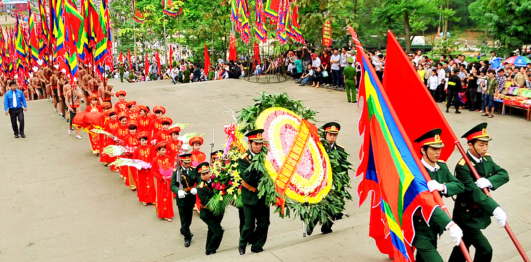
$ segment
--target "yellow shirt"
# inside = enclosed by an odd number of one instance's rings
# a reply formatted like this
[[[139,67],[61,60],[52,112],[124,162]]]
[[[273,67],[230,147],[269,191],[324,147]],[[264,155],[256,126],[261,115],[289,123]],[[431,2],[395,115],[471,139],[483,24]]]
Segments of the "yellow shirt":
[[[420,79],[424,81],[424,77],[426,72],[424,71],[426,70],[417,70],[418,76],[419,74]]]

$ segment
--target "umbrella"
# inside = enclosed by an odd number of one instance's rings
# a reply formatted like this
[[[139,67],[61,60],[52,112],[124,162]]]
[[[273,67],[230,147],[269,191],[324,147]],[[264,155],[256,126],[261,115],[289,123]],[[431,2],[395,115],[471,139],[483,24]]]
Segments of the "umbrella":
[[[88,112],[85,116],[84,114],[83,120],[85,124],[86,127],[91,127],[87,129],[90,130],[94,128],[99,129],[103,129],[105,122],[105,116],[100,112]]]
[[[89,112],[78,112],[80,113],[76,113],[75,117],[72,120],[72,125],[75,127],[79,129],[83,129],[87,127],[84,121],[83,120],[84,116]]]
[[[519,67],[524,67],[528,64],[526,63],[531,63],[531,59],[527,58],[529,57],[519,56],[514,56],[506,59],[503,63],[506,64],[504,63],[514,64],[514,66]]]

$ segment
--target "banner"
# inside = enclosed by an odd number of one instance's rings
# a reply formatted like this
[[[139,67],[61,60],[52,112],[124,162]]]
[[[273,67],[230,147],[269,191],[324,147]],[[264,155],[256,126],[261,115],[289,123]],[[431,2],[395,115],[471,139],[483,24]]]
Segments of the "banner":
[[[332,34],[332,30],[330,21],[328,21],[323,24],[323,45],[326,46],[331,46],[332,44],[332,38],[331,40]]]

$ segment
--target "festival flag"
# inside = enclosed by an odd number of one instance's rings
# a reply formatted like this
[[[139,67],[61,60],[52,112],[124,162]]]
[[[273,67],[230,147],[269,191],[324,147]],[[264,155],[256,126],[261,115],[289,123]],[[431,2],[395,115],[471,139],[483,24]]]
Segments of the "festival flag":
[[[161,70],[161,64],[160,57],[158,52],[156,52],[155,57],[156,63],[157,61],[157,67],[158,73],[160,76]]]
[[[331,46],[332,44],[332,39],[331,41],[332,35],[332,31],[331,24],[330,20],[327,20],[323,25],[323,46]]]
[[[263,43],[267,42],[267,34],[266,21],[263,4],[263,0],[256,0],[255,5],[256,5],[255,14],[255,22],[256,28],[255,33],[257,38]]]
[[[287,39],[287,33],[286,29],[288,18],[289,20],[290,9],[290,5],[288,0],[281,0],[278,14],[277,25],[276,34],[277,32],[277,40],[281,43],[279,44],[284,45],[286,43]]]
[[[258,66],[259,66],[261,62],[260,55],[260,50],[259,46],[257,42],[255,42],[254,45],[253,52],[254,50],[253,63],[253,71],[257,65]]]
[[[182,6],[180,6],[178,11],[173,11],[174,7],[174,2],[171,0],[162,0],[163,12],[168,15],[174,17],[181,14],[182,12]]]
[[[96,42],[94,53],[94,60],[97,65],[103,67],[105,59],[108,53],[107,47],[108,43],[108,39],[106,33],[107,26],[104,15],[105,15],[106,7],[105,1],[102,1],[100,7],[96,13],[92,15],[92,24],[94,32],[95,38],[95,44]]]
[[[207,75],[208,75],[209,70],[211,65],[210,60],[209,54],[208,51],[207,46],[205,43],[204,50],[204,64],[205,62],[204,67],[204,74]]]
[[[131,54],[129,49],[128,51],[128,58],[130,71],[133,72],[132,62],[131,59]]]
[[[145,69],[144,67],[146,78],[149,74],[149,62],[147,54],[145,54]]]
[[[169,49],[170,49],[169,54],[169,62],[170,70],[172,69],[172,65],[173,53],[173,48],[170,44]]]
[[[142,24],[143,23],[145,22],[144,14],[139,10],[136,9],[135,4],[135,0],[132,0],[132,1],[133,19],[137,22]]]
[[[437,128],[442,129],[441,139],[448,142],[441,152],[440,160],[447,160],[453,152],[455,147],[454,142],[458,140],[445,118],[442,112],[433,99],[428,90],[418,76],[415,69],[411,65],[405,53],[392,32],[388,30],[388,39],[385,76],[383,82],[383,87],[388,97],[391,104],[404,128],[404,130],[409,141],[413,141],[430,130]],[[403,94],[397,90],[397,82],[402,86],[407,86],[409,91],[408,99],[415,102],[421,110],[411,116],[411,108],[403,105]],[[416,144],[414,152],[417,154],[417,158],[421,158],[420,151],[420,145]],[[423,121],[422,125],[417,124],[423,119],[429,119],[429,121]]]
[[[348,27],[348,30],[351,35],[353,41],[356,47],[362,47],[362,46],[357,36],[357,34],[352,27]]]
[[[30,45],[30,50],[31,64],[33,65],[37,65],[37,61],[40,57],[39,52],[39,43],[37,35],[37,32],[35,24],[35,19],[34,15],[31,15],[31,11],[29,11],[29,15]]]
[[[236,61],[237,55],[236,45],[236,41],[234,32],[232,32],[230,33],[229,50],[229,61]]]
[[[357,61],[361,61],[362,71],[359,100],[363,102],[363,108],[358,127],[359,132],[364,139],[360,153],[360,165],[357,171],[357,176],[362,176],[362,180],[358,188],[359,204],[361,205],[372,191],[370,232],[381,237],[376,239],[379,250],[394,258],[394,261],[414,261],[411,246],[415,233],[413,226],[413,214],[419,209],[425,221],[430,221],[431,215],[438,205],[428,190],[425,176],[429,177],[414,151],[390,102],[377,77],[371,64],[362,48],[357,47]]]
[[[77,9],[76,4],[74,0],[65,0],[65,6],[66,16],[69,21],[69,31],[71,32],[74,43],[75,50],[80,60],[85,61],[86,58],[85,53],[85,46],[87,46],[89,42],[87,33],[85,30],[85,26],[84,18]],[[71,49],[71,55],[73,52]]]
[[[297,42],[305,44],[305,41],[302,35],[300,28],[299,22],[298,5],[297,7],[296,3],[292,11],[291,20],[292,30],[294,30],[296,35],[296,40]]]
[[[277,18],[279,14],[279,10],[280,6],[282,0],[266,0],[265,8],[264,11],[266,16],[270,19],[271,23],[277,23]]]
[[[38,0],[40,14],[41,20],[41,25],[42,35],[46,38],[44,39],[48,40],[49,34],[48,24],[46,8],[46,0]]]
[[[121,51],[120,50],[119,59],[120,64],[122,67],[124,63],[123,60],[123,56]]]
[[[52,37],[55,43],[54,62],[56,65],[59,61],[64,60],[64,56],[65,50],[64,46],[65,44],[65,37],[64,14],[64,0],[51,0],[53,4],[52,19],[54,19],[53,28],[53,32]]]

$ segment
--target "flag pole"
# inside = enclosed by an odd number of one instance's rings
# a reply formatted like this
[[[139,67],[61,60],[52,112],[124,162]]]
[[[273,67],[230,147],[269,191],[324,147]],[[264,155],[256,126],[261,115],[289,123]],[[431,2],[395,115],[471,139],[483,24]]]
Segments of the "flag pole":
[[[50,26],[48,30],[48,47],[49,55],[48,53],[49,59],[49,65],[48,65],[50,69],[53,73],[53,56],[52,45],[53,27],[52,8],[52,1],[54,0],[49,0],[49,12]]]
[[[166,32],[165,20],[164,17],[162,21],[163,21],[164,33],[164,45],[165,57],[166,59],[167,54],[168,56],[167,46],[166,37],[167,39]],[[168,61],[169,60],[165,59],[166,60],[165,63],[166,63],[166,67],[168,67]]]
[[[525,262],[530,262],[530,260],[513,231],[512,230],[507,221],[504,228],[506,229],[506,230],[521,256]],[[478,173],[476,169],[471,162],[465,151],[459,141],[454,142],[460,153],[472,172],[473,176],[477,179],[481,178]],[[483,188],[482,190],[487,196],[492,198],[491,194],[487,188]]]
[[[355,44],[356,44],[358,52],[361,52],[362,59],[367,59],[366,53],[365,53],[361,44],[358,39],[354,30],[349,26],[348,30],[352,37]],[[439,204],[440,208],[447,214],[449,218],[452,218],[438,191],[434,191],[432,194],[437,204]],[[462,251],[465,258],[467,262],[471,262],[473,261],[467,248],[463,240],[461,240],[459,246]],[[421,168],[422,166],[419,159],[415,158],[414,159],[422,174],[426,181],[430,181],[431,179],[429,175],[427,174],[425,169]],[[400,122],[397,122],[397,126],[401,134],[406,134]],[[404,140],[409,148],[413,148],[410,141],[408,139],[404,139]],[[385,92],[382,92],[382,95],[385,101],[389,101],[389,100]],[[378,87],[382,86],[380,81],[377,77],[375,80]],[[398,119],[395,114],[394,110],[390,110],[391,115],[392,113],[393,118]],[[371,75],[376,75],[373,68],[369,67]],[[390,109],[392,108],[390,105]]]

